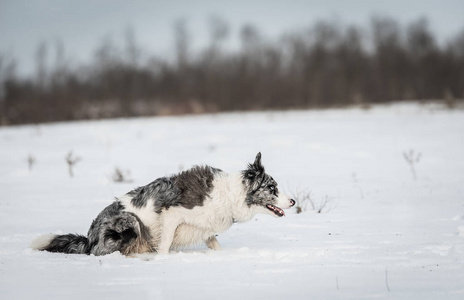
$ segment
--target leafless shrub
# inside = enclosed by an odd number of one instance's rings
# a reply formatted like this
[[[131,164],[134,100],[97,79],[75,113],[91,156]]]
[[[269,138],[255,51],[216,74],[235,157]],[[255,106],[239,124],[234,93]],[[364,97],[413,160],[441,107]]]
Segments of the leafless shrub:
[[[31,154],[29,154],[27,158],[28,167],[29,171],[32,171],[32,169],[36,162],[36,158]]]
[[[297,214],[301,213],[307,210],[308,203],[311,201],[311,191],[301,190],[297,190],[297,191],[293,193],[293,198],[296,202],[296,206],[295,206]]]
[[[293,198],[296,202],[296,211],[298,214],[307,211],[308,207],[315,212],[318,213],[328,212],[330,209],[328,205],[332,198],[326,195],[319,201],[316,201],[312,196],[311,191],[303,190],[298,190],[292,194]]]
[[[81,161],[81,158],[77,156],[73,156],[73,154],[71,150],[66,156],[65,158],[66,162],[68,165],[68,169],[70,177],[72,177],[74,176],[73,169],[74,165],[78,162]]]
[[[318,213],[326,212],[330,211],[330,208],[328,207],[327,206],[332,199],[330,196],[326,195],[318,202],[312,201],[311,200],[312,208],[312,209]]]
[[[123,183],[130,183],[133,181],[130,177],[130,171],[128,170],[122,170],[117,167],[116,167],[112,176],[112,178],[114,182]]]
[[[414,180],[418,179],[417,178],[416,166],[419,162],[421,158],[422,154],[420,152],[416,152],[412,149],[408,151],[410,152],[403,152],[403,156],[409,166]]]

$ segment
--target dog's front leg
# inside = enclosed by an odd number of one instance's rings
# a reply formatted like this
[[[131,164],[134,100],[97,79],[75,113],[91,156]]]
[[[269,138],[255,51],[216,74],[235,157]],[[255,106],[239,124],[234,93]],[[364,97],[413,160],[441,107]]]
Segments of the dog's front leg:
[[[213,250],[221,250],[220,244],[219,243],[215,236],[212,236],[205,241],[205,242],[208,248],[212,249]]]
[[[177,221],[171,218],[167,217],[165,217],[163,223],[162,231],[161,236],[160,242],[157,248],[157,252],[160,254],[169,254],[169,251],[172,244],[175,233],[176,230],[179,224]]]

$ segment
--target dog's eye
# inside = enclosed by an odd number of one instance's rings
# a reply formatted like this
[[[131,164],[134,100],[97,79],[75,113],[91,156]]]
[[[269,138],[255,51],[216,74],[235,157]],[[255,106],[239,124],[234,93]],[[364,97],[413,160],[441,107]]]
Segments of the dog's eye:
[[[269,185],[268,187],[271,192],[274,192],[275,190],[275,186],[273,185]]]

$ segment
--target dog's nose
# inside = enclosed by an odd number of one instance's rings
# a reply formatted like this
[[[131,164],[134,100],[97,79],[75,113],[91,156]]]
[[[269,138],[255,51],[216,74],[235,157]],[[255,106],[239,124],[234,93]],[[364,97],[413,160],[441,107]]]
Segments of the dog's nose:
[[[292,199],[290,199],[290,203],[291,203],[290,207],[293,207],[296,203],[296,201]]]

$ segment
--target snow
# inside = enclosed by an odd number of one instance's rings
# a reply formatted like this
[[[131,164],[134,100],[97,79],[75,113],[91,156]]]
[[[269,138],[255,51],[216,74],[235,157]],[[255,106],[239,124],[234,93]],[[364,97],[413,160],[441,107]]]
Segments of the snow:
[[[390,106],[375,106],[369,110],[357,109],[240,113],[194,116],[146,118],[64,123],[0,128],[0,188],[3,195],[0,200],[0,299],[237,299],[464,299],[464,110],[445,110],[435,105],[398,104]],[[230,172],[239,171],[252,161],[259,150],[263,153],[263,165],[289,195],[309,190],[316,206],[328,200],[327,206],[318,215],[309,205],[301,215],[290,209],[282,219],[261,214],[248,223],[237,224],[218,237],[223,251],[210,251],[202,244],[165,255],[147,254],[134,258],[127,258],[118,253],[100,257],[37,252],[28,247],[38,235],[49,233],[86,233],[94,217],[115,198],[135,187],[196,164],[208,164]],[[116,167],[130,171],[131,183],[115,183],[110,179]],[[71,151],[82,160],[74,166],[74,178],[69,176],[64,157]],[[403,155],[411,150],[414,157],[421,156],[415,165],[416,179]],[[36,162],[29,171],[27,157],[33,156]]]

